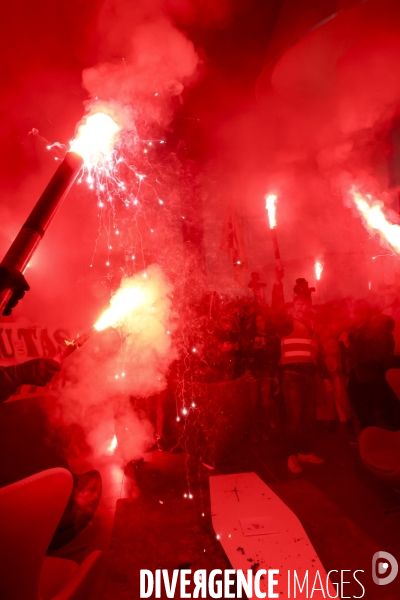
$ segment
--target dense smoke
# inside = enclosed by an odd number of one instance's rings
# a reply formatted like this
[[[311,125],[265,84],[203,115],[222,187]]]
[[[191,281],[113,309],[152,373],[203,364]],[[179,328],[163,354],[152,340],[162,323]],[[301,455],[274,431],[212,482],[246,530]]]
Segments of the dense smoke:
[[[180,167],[175,158],[158,148],[148,157],[143,153],[164,142],[164,130],[170,123],[185,86],[194,81],[199,60],[193,44],[173,23],[167,7],[156,2],[133,5],[127,2],[104,2],[96,12],[91,32],[93,41],[91,67],[83,69],[82,82],[88,96],[80,106],[81,113],[103,109],[114,116],[123,130],[118,151],[119,176],[127,193],[123,194],[114,177],[107,182],[107,210],[102,212],[99,179],[91,192],[84,178],[68,197],[68,209],[58,216],[64,223],[52,228],[30,265],[27,275],[34,291],[25,306],[26,313],[36,322],[43,322],[45,312],[47,325],[63,322],[73,334],[88,328],[116,290],[132,285],[147,290],[146,306],[119,325],[118,329],[99,333],[64,366],[65,387],[59,401],[59,412],[55,418],[68,426],[77,422],[82,426],[95,452],[106,452],[117,428],[119,440],[118,452],[125,462],[144,452],[154,438],[153,428],[132,399],[150,397],[165,388],[169,367],[177,353],[171,341],[174,328],[171,311],[171,274],[177,291],[182,286],[184,253],[181,240]],[[49,131],[41,123],[27,120],[32,135],[27,138],[32,156],[39,152],[45,157],[47,146],[51,147],[46,161],[61,157],[56,139],[69,146],[63,129]],[[2,102],[24,123],[23,112],[18,115],[18,107],[29,101],[33,93],[27,86],[33,74],[21,75],[21,91],[26,90],[25,98],[11,93],[9,101]],[[23,218],[13,205],[13,215],[4,208],[8,228],[2,231],[4,248],[11,240]],[[61,89],[68,76],[42,70],[39,76],[43,82],[59,81]],[[28,190],[10,179],[10,184],[26,198]],[[55,95],[47,97],[61,108],[64,102]],[[31,207],[34,189],[31,184],[27,205]],[[74,107],[77,115],[81,92]],[[69,122],[78,122],[80,118],[72,117]],[[150,265],[154,261],[165,267]],[[37,100],[43,94],[36,90]]]
[[[67,327],[72,335],[89,327],[123,280],[157,263],[172,286],[177,309],[194,289],[197,295],[203,285],[218,292],[241,295],[249,293],[246,282],[250,272],[258,270],[270,296],[275,265],[264,202],[265,193],[278,193],[277,234],[286,273],[284,283],[288,301],[295,277],[304,276],[314,285],[314,263],[318,257],[325,267],[317,291],[320,301],[345,295],[367,296],[370,281],[373,289],[396,276],[392,257],[371,258],[389,251],[367,232],[347,193],[352,184],[385,200],[387,206],[397,211],[399,135],[397,119],[400,91],[396,75],[400,51],[398,39],[399,10],[394,0],[362,2],[360,10],[338,16],[298,44],[280,60],[272,74],[272,86],[255,101],[254,88],[282,2],[218,2],[194,0],[155,0],[137,3],[108,0],[94,6],[71,2],[64,31],[59,22],[59,14],[47,8],[37,15],[51,34],[30,56],[29,34],[46,38],[43,24],[37,31],[28,20],[10,47],[16,58],[6,70],[7,91],[1,101],[3,144],[0,153],[4,165],[1,246],[4,252],[54,170],[56,153],[45,148],[55,140],[67,145],[84,111],[106,106],[122,119],[125,133],[119,156],[125,154],[118,175],[128,190],[111,204],[83,181],[69,195],[26,272],[33,290],[15,312],[41,324]],[[94,338],[75,360],[77,386],[83,376],[81,391],[66,403],[82,413],[88,388],[100,391],[96,411],[118,389],[115,374],[120,372],[121,338],[115,333],[104,334],[104,347],[97,353]],[[249,269],[242,273],[242,283],[235,281],[233,267],[227,253],[221,251],[224,224],[230,204],[239,216]],[[175,350],[168,349],[162,361],[160,380],[145,376],[155,389],[138,378],[143,394],[156,392],[163,383]],[[99,390],[97,374],[89,382],[82,373],[96,372],[99,355],[107,361],[115,379]],[[195,260],[190,249],[204,246]],[[114,415],[113,402],[106,409]],[[128,393],[137,393],[133,383]],[[35,128],[40,135],[28,135]]]
[[[133,287],[145,296],[142,304],[119,324],[120,344],[106,333],[102,351],[94,347],[96,355],[87,357],[91,365],[86,365],[85,356],[80,357],[73,385],[62,398],[65,420],[70,405],[80,405],[85,414],[82,421],[95,448],[104,447],[104,422],[109,422],[109,414],[95,420],[101,425],[94,428],[89,415],[112,405],[120,457],[125,461],[135,458],[149,446],[151,426],[133,406],[131,399],[152,397],[165,388],[168,370],[177,353],[170,342],[173,331],[169,295],[173,289],[159,265],[147,266],[150,259],[166,265],[162,250],[168,237],[168,252],[174,257],[181,254],[179,242],[175,249],[170,213],[174,203],[167,206],[162,222],[154,213],[154,205],[159,209],[173,192],[159,184],[168,181],[168,160],[161,163],[153,151],[149,157],[142,155],[153,150],[155,144],[163,142],[163,131],[173,117],[173,99],[181,95],[185,84],[190,82],[196,70],[198,58],[191,41],[160,12],[131,14],[126,27],[124,6],[120,5],[121,12],[116,22],[111,21],[105,40],[116,42],[112,35],[115,27],[118,31],[118,41],[125,54],[83,71],[83,84],[91,96],[86,106],[90,112],[106,107],[123,129],[118,154],[125,168],[118,183],[112,179],[104,184],[95,183],[100,209],[98,237],[92,258],[93,278],[101,277],[101,271],[96,270],[105,242],[107,258],[109,289],[114,289],[122,271],[124,277],[117,295]],[[98,393],[98,382],[105,377],[107,381]],[[138,268],[144,268],[142,273],[129,277]],[[105,186],[107,190],[103,200],[101,191]],[[169,259],[168,271],[175,262]],[[118,253],[111,252],[117,243]],[[183,265],[178,265],[178,270],[183,271]]]
[[[263,86],[258,87],[259,106],[242,104],[242,110],[225,122],[218,132],[217,142],[226,160],[223,170],[229,174],[217,191],[221,194],[231,193],[242,219],[251,270],[260,270],[267,281],[270,293],[274,267],[272,246],[269,236],[263,202],[265,193],[278,193],[278,238],[286,272],[285,283],[286,297],[290,301],[294,278],[304,276],[315,285],[314,262],[322,256],[325,266],[321,282],[318,286],[320,302],[345,295],[368,296],[370,283],[373,292],[383,283],[391,283],[396,279],[397,259],[388,257],[374,261],[372,257],[382,254],[393,254],[393,250],[365,228],[349,194],[352,185],[385,201],[387,207],[398,213],[398,170],[395,157],[398,153],[397,116],[400,104],[400,93],[396,70],[400,55],[398,38],[399,8],[393,1],[385,1],[385,11],[379,3],[370,1],[343,13],[323,25],[287,51],[273,68],[267,69]]]
[[[83,71],[83,85],[88,91],[92,99],[97,98],[104,102],[113,101],[120,105],[129,107],[135,121],[138,121],[142,128],[155,123],[160,126],[168,125],[172,117],[171,98],[181,95],[185,84],[193,77],[198,63],[198,57],[194,49],[193,43],[166,18],[160,15],[156,19],[131,27],[129,44],[123,57]]]
[[[158,265],[151,265],[146,271],[123,280],[119,289],[111,300],[111,306],[115,306],[115,300],[124,292],[131,311],[118,319],[113,326],[94,334],[92,338],[64,364],[66,382],[59,399],[59,415],[65,425],[80,423],[88,436],[88,440],[96,452],[107,452],[115,432],[114,420],[129,433],[119,443],[119,455],[125,460],[131,460],[146,450],[154,435],[152,426],[134,410],[132,399],[154,395],[165,388],[168,368],[176,353],[172,340],[176,321],[173,314],[170,297],[172,287]],[[139,299],[135,304],[132,300],[132,290]]]

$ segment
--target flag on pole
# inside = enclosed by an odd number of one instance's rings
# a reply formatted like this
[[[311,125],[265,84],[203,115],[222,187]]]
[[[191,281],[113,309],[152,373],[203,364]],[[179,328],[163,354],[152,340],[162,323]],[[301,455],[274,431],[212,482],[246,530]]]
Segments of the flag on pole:
[[[240,220],[233,205],[231,203],[228,207],[221,238],[220,249],[228,254],[229,258],[233,265],[234,271],[234,278],[238,283],[242,283],[241,279],[242,271],[248,269],[247,253],[246,252]]]

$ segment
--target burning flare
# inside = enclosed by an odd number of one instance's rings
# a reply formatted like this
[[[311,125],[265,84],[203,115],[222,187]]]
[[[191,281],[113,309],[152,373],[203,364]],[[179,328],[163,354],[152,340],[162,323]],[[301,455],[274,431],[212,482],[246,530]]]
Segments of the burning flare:
[[[97,331],[101,331],[110,326],[118,326],[126,316],[134,310],[147,303],[145,291],[140,286],[133,286],[131,287],[124,287],[120,288],[110,301],[110,307],[100,316],[99,320],[95,323],[94,327]]]
[[[103,159],[113,151],[116,136],[121,129],[114,120],[108,115],[100,112],[91,115],[87,117],[86,121],[79,126],[77,134],[70,144],[70,151],[77,153],[82,157],[87,165],[95,164]]]
[[[314,268],[317,282],[318,281],[320,281],[322,272],[323,270],[323,266],[321,262],[316,260]]]
[[[118,445],[118,441],[116,435],[114,434],[113,438],[108,448],[109,452],[113,453],[117,447]]]
[[[272,194],[265,196],[266,204],[266,209],[268,213],[269,224],[271,229],[275,228],[277,223],[276,220],[276,206],[277,196],[273,194]]]
[[[129,335],[134,333],[138,336],[147,339],[146,334],[150,339],[152,333],[156,335],[159,344],[162,339],[161,346],[170,347],[170,330],[161,323],[169,316],[169,301],[166,300],[170,287],[164,278],[158,266],[152,264],[146,271],[123,280],[121,286],[111,298],[109,308],[105,310],[92,328],[85,333],[76,337],[72,342],[66,342],[66,347],[55,358],[59,363],[79,348],[97,331],[102,331],[109,327],[123,327],[124,333]],[[169,341],[165,344],[165,336]],[[125,376],[124,371],[121,376]]]
[[[368,228],[378,231],[386,242],[398,253],[400,253],[400,225],[388,221],[382,209],[383,203],[376,200],[372,205],[367,201],[372,199],[371,195],[367,195],[366,198],[353,187],[350,191],[354,201],[364,220]]]

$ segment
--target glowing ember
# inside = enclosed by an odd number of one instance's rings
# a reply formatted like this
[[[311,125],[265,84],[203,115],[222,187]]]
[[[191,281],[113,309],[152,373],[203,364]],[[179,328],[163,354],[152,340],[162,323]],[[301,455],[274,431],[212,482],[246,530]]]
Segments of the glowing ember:
[[[110,326],[116,326],[120,324],[124,318],[134,310],[141,306],[145,303],[145,295],[143,289],[138,286],[133,286],[131,287],[124,287],[120,288],[110,301],[110,306],[100,317],[94,326],[97,331],[101,331]]]
[[[400,253],[400,225],[388,221],[382,209],[383,203],[376,201],[371,204],[367,201],[363,195],[356,191],[354,187],[349,191],[350,192],[357,207],[360,212],[361,213],[368,228],[378,231],[382,236],[384,241],[389,244],[396,252]],[[371,196],[367,196],[367,198],[372,200]]]
[[[317,282],[318,281],[321,279],[321,275],[323,270],[323,266],[321,262],[317,261],[316,260],[314,268],[316,277]]]
[[[269,224],[271,229],[274,229],[276,226],[276,206],[277,196],[273,194],[271,194],[265,197],[266,201],[266,209],[268,213]]]
[[[87,165],[95,164],[108,155],[113,151],[116,136],[120,129],[116,122],[108,115],[104,113],[96,113],[87,117],[86,121],[78,127],[78,133],[70,145],[70,150],[80,155],[84,160]]]
[[[118,443],[116,435],[114,435],[114,436],[108,448],[108,449],[110,452],[114,452],[118,445]]]

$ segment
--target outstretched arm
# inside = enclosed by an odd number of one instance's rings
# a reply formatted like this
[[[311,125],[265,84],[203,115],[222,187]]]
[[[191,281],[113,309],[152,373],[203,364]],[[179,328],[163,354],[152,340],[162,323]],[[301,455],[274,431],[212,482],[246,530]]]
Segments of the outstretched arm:
[[[27,384],[29,385],[44,386],[49,382],[60,369],[60,365],[52,359],[46,358],[37,358],[17,365],[6,367],[0,367],[0,403],[6,400],[22,385]]]

